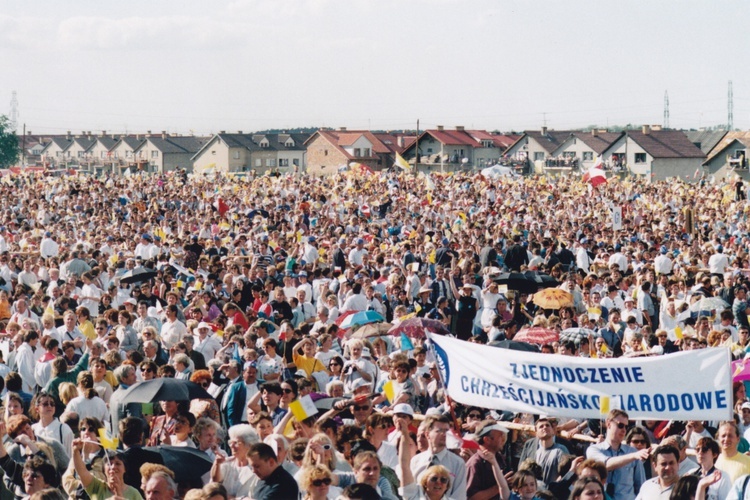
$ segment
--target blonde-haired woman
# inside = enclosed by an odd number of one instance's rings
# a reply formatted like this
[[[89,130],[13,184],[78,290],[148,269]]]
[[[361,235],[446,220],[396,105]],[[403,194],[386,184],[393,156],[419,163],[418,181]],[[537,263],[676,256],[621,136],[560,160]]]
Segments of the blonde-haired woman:
[[[352,471],[345,460],[340,460],[336,455],[336,450],[334,445],[329,437],[321,432],[313,436],[309,441],[302,460],[301,469],[294,475],[299,485],[301,492],[311,492],[305,486],[303,472],[304,469],[316,466],[324,466],[328,471],[347,472]],[[341,489],[332,485],[328,492],[329,498],[335,498],[340,494]]]
[[[338,493],[334,493],[335,490],[341,491],[341,489],[331,485],[333,478],[331,471],[323,465],[304,466],[298,473],[298,483],[303,500],[320,500],[333,499],[338,497]]]

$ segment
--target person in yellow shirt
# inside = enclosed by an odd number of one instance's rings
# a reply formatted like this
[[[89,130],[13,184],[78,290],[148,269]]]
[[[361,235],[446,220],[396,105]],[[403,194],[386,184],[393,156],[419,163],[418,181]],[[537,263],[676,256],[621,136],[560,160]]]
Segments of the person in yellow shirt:
[[[97,336],[94,326],[90,319],[91,319],[91,315],[89,309],[80,305],[75,312],[78,320],[79,326],[78,324],[79,329],[84,336],[88,339],[95,340]]]
[[[293,353],[293,362],[298,370],[304,370],[308,379],[314,380],[313,373],[321,371],[326,371],[326,367],[319,359],[315,358],[316,346],[315,341],[309,337],[302,340],[295,345]]]
[[[740,440],[740,433],[737,424],[732,421],[722,422],[719,428],[717,436],[721,450],[721,454],[716,461],[715,466],[716,468],[729,474],[732,483],[742,476],[750,473],[750,456],[739,453],[737,447]]]

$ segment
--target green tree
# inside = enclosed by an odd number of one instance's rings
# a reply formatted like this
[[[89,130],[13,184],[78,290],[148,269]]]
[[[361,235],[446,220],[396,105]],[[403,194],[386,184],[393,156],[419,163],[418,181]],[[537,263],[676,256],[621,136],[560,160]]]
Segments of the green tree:
[[[16,164],[20,155],[18,140],[14,131],[10,129],[10,125],[8,117],[0,114],[0,168],[5,169]]]

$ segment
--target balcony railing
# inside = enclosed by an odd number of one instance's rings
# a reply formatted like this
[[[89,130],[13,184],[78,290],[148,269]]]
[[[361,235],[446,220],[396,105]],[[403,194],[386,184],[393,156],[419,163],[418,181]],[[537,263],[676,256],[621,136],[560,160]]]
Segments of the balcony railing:
[[[545,160],[545,168],[550,169],[572,170],[579,168],[579,158],[549,158]]]

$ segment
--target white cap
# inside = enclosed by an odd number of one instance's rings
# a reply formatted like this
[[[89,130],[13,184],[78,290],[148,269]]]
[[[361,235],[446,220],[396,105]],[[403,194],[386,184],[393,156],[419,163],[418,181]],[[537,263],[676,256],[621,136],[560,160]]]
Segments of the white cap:
[[[210,330],[211,328],[210,324],[206,322],[200,322],[197,326],[196,328],[200,330],[201,329],[205,328]]]
[[[505,427],[501,425],[496,423],[485,427],[478,433],[476,435],[478,438],[486,435],[493,430],[497,430],[506,434],[508,434],[509,430]]]
[[[126,304],[137,305],[137,303],[136,299],[132,298],[130,298],[125,301]]]
[[[410,404],[405,403],[401,403],[395,405],[392,410],[392,414],[406,414],[413,417],[414,415],[414,411]]]

